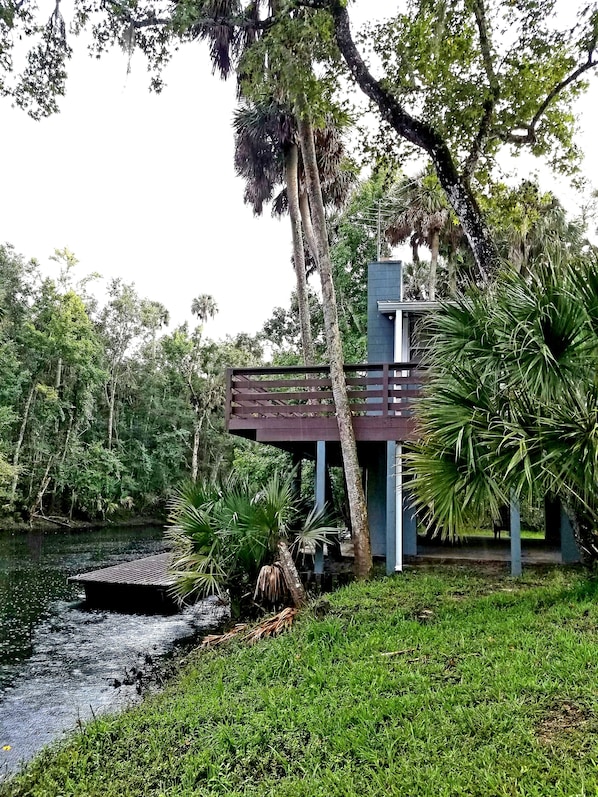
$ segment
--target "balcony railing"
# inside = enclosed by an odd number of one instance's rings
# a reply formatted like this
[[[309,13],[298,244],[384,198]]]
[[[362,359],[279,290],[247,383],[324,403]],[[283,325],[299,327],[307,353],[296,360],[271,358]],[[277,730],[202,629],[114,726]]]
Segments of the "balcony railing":
[[[229,369],[227,373],[227,397],[226,414],[227,428],[231,432],[266,442],[339,440],[329,367],[325,366],[306,367]],[[371,364],[345,365],[345,374],[354,429],[357,440],[408,440],[414,438],[413,400],[421,394],[422,372],[412,363]]]

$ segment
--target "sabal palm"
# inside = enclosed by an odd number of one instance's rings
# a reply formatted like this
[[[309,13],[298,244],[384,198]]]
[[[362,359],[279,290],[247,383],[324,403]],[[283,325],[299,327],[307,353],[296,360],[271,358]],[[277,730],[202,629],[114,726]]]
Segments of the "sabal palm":
[[[412,248],[414,265],[419,263],[418,247],[425,245],[430,249],[431,257],[428,278],[428,298],[433,301],[436,297],[437,272],[441,241],[444,239],[451,252],[457,248],[463,237],[461,228],[455,221],[444,192],[436,176],[429,171],[425,171],[413,178],[404,178],[391,188],[387,199],[389,204],[385,234],[391,246],[408,241]],[[454,263],[449,261],[449,289],[454,293],[455,284]]]
[[[281,103],[270,98],[257,101],[243,101],[237,109],[234,118],[235,144],[235,170],[245,181],[244,201],[251,205],[256,215],[261,215],[265,204],[271,202],[273,215],[281,215],[288,212],[293,230],[293,257],[296,274],[299,317],[302,333],[303,353],[306,364],[313,364],[314,358],[308,297],[305,240],[312,262],[317,263],[317,247],[315,243],[302,163],[299,151],[296,117]],[[345,167],[347,159],[340,128],[330,120],[327,125],[314,131],[318,168],[321,180],[324,201],[327,206],[340,207],[345,202],[355,178],[354,170]]]
[[[533,273],[526,278],[512,271],[505,272],[485,294],[475,289],[431,318],[432,347],[429,354],[430,380],[418,410],[422,440],[408,459],[417,502],[431,520],[449,534],[458,534],[489,507],[494,516],[513,493],[521,499],[535,500],[550,492],[562,498],[571,516],[582,548],[588,556],[593,556],[598,524],[598,388],[595,376],[598,359],[598,261],[595,255],[571,258],[563,248],[536,262]]]
[[[173,501],[166,536],[174,550],[173,571],[176,577],[175,590],[180,599],[224,593],[226,589],[238,592],[256,581],[262,567],[277,561],[281,543],[292,547],[302,543],[325,542],[332,529],[325,525],[323,512],[311,512],[305,520],[300,519],[297,499],[293,493],[292,474],[285,477],[275,474],[262,488],[256,489],[249,481],[233,477],[223,484],[190,484],[180,490]]]

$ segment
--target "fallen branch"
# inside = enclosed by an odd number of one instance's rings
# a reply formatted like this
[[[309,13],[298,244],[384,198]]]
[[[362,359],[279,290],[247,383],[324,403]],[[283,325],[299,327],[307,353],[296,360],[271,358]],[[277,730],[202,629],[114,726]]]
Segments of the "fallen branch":
[[[385,652],[380,653],[381,656],[388,657],[392,657],[409,653],[415,652],[418,648],[411,648],[397,651]]]
[[[71,529],[72,525],[68,522],[55,519],[51,517],[38,514],[31,515],[31,520],[38,519],[57,525]]]

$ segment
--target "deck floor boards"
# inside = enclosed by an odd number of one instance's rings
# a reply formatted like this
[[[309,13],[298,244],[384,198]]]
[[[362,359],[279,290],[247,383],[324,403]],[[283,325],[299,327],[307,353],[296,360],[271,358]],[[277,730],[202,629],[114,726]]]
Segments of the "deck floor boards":
[[[71,576],[68,581],[74,583],[99,585],[103,584],[125,586],[144,586],[160,588],[166,588],[172,586],[175,581],[174,577],[168,570],[171,558],[171,553],[167,552],[155,555],[77,575]]]

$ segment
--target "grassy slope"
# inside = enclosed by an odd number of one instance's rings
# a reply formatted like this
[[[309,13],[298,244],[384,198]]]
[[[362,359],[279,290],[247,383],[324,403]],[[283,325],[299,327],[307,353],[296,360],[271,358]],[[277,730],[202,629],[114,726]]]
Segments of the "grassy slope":
[[[33,797],[37,795],[264,795],[317,797],[415,795],[587,795],[598,793],[598,714],[595,703],[598,692],[598,586],[575,573],[552,572],[545,576],[529,575],[520,583],[496,576],[481,578],[448,568],[348,587],[330,596],[330,611],[322,617],[304,616],[291,633],[249,648],[240,646],[194,655],[189,669],[162,694],[117,717],[99,719],[65,746],[44,755],[0,794]]]

